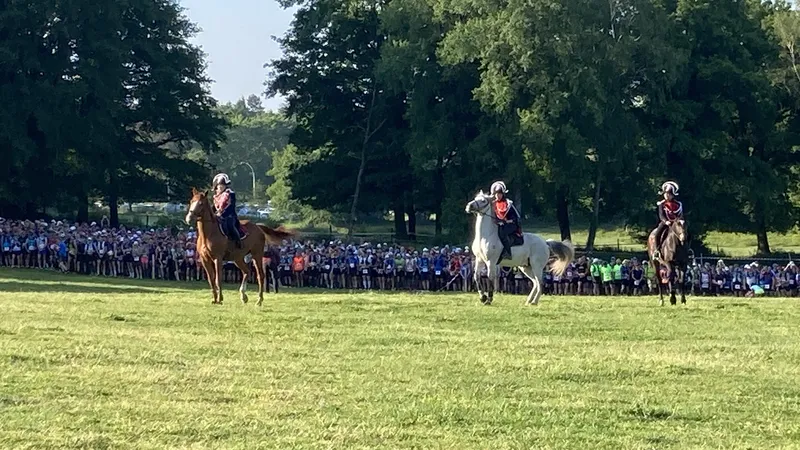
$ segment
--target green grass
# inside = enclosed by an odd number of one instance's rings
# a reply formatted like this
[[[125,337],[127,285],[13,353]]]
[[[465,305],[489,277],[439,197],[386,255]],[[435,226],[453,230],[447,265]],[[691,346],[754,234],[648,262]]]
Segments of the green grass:
[[[473,295],[418,295],[304,291],[267,296],[264,308],[240,304],[233,286],[228,286],[225,306],[211,306],[208,290],[200,284],[114,281],[23,271],[0,272],[0,448],[204,448],[239,449],[274,448],[448,448],[457,449],[800,448],[800,299],[689,299],[688,306],[658,307],[655,298],[582,298],[544,297],[539,308],[522,307],[523,297],[502,295],[491,308],[480,306]]]

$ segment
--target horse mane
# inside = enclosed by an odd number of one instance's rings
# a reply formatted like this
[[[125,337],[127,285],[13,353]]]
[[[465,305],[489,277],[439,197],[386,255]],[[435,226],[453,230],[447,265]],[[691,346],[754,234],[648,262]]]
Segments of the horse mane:
[[[679,239],[677,234],[674,230],[674,227],[679,223],[675,222],[668,228],[666,236],[662,244],[661,252],[664,260],[673,261],[677,258],[683,259],[685,251],[679,254],[678,250],[685,250],[688,240],[688,233],[684,228],[684,235],[687,242],[681,242]]]

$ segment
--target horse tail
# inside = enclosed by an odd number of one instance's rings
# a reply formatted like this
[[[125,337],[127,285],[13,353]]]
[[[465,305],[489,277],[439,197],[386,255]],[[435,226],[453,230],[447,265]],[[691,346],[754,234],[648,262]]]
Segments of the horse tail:
[[[272,242],[277,244],[281,242],[281,240],[295,236],[296,234],[294,231],[288,230],[281,226],[275,229],[265,225],[257,224],[258,228],[264,233],[268,240]]]
[[[548,240],[547,243],[552,253],[556,256],[556,260],[551,265],[551,270],[554,275],[563,276],[568,266],[574,259],[575,252],[573,244],[569,241],[559,242],[561,241]]]

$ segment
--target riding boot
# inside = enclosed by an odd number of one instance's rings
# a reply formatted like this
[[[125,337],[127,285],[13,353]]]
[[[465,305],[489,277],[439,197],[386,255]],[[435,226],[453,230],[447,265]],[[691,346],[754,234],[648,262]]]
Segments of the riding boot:
[[[241,236],[240,232],[236,226],[234,224],[233,231],[233,238],[237,249],[241,249],[242,247],[242,243]]]
[[[511,253],[509,248],[508,237],[506,236],[501,232],[500,237],[501,242],[503,246],[503,248],[500,256],[497,262],[498,265],[502,260],[503,260],[511,257]]]
[[[228,230],[230,238],[235,242],[236,248],[242,248],[241,237],[240,232],[237,226],[235,218],[230,217],[228,223]]]

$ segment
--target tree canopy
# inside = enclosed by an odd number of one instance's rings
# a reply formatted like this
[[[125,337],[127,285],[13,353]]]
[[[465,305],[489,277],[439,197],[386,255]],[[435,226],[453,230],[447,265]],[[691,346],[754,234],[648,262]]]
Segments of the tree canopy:
[[[9,157],[0,172],[0,213],[9,216],[31,216],[42,212],[45,207],[76,208],[85,219],[89,196],[103,196],[111,206],[111,223],[117,224],[116,204],[123,198],[132,201],[166,198],[169,192],[185,194],[190,186],[208,178],[209,168],[187,157],[188,152],[198,147],[212,153],[222,138],[225,123],[209,93],[203,52],[188,41],[198,30],[184,15],[176,0],[125,0],[101,5],[80,0],[65,2],[44,0],[35,4],[0,1],[0,110],[0,153]]]
[[[738,231],[757,235],[759,253],[771,252],[767,232],[784,232],[798,225],[800,207],[800,15],[781,1],[641,0],[602,0],[499,2],[484,0],[282,0],[282,5],[296,10],[289,32],[277,38],[284,56],[267,63],[266,95],[286,98],[282,112],[266,112],[257,95],[219,106],[209,93],[203,52],[189,41],[198,31],[174,0],[125,0],[102,6],[85,0],[26,3],[0,0],[0,155],[0,216],[32,217],[52,207],[86,218],[88,201],[101,198],[110,204],[113,223],[119,201],[182,199],[191,185],[207,185],[215,170],[231,174],[243,199],[260,201],[266,196],[285,212],[297,211],[308,217],[340,217],[352,226],[370,216],[394,218],[396,236],[415,236],[417,216],[432,217],[437,235],[466,238],[468,219],[462,205],[477,191],[502,178],[525,217],[557,220],[563,238],[570,238],[575,221],[589,224],[588,248],[592,248],[599,223],[623,222],[640,235],[655,225],[659,185],[669,178],[678,181],[695,244],[710,230]]]
[[[394,211],[398,233],[412,232],[414,212],[432,213],[440,233],[444,224],[455,234],[464,229],[463,202],[477,190],[504,178],[527,216],[543,215],[557,218],[564,238],[569,238],[571,215],[590,222],[589,249],[599,222],[620,219],[639,232],[653,227],[659,186],[667,179],[679,181],[693,235],[701,237],[709,230],[739,231],[757,234],[760,252],[769,253],[767,231],[785,231],[797,225],[798,143],[797,125],[800,19],[787,3],[755,1],[713,3],[708,0],[606,0],[502,2],[483,0],[391,0],[368,2],[305,0],[284,3],[298,8],[290,30],[278,40],[286,53],[269,64],[268,94],[287,97],[286,115],[296,119],[297,127],[290,136],[291,152],[282,159],[284,178],[295,201],[315,208],[344,211],[354,204],[361,213]],[[409,213],[407,224],[399,217]]]

